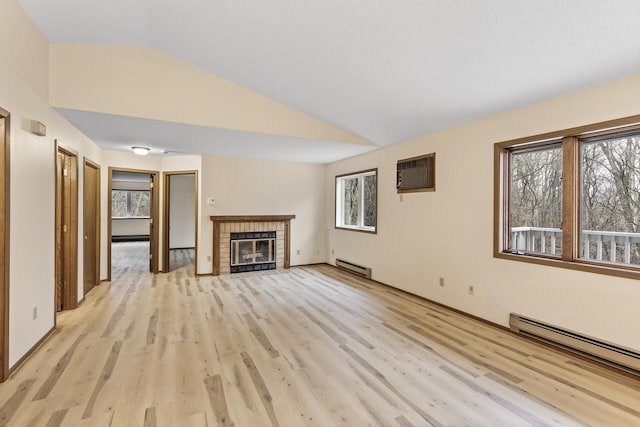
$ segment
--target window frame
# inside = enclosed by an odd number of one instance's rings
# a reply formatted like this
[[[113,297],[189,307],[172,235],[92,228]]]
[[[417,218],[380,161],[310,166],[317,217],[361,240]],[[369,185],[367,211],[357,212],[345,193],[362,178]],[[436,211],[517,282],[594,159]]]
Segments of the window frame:
[[[581,153],[582,141],[587,142],[595,137],[621,135],[636,131],[640,132],[640,115],[618,119],[501,142],[494,144],[494,218],[493,257],[497,258],[557,267],[640,280],[640,267],[629,265],[600,262],[596,260],[580,258],[581,183]],[[544,254],[510,251],[509,246],[509,213],[510,153],[517,148],[551,145],[561,140],[563,154],[562,213],[562,255],[557,257]]]
[[[150,211],[152,210],[151,195],[151,190],[141,189],[112,189],[111,196],[112,200],[111,201],[112,210],[111,215],[111,220],[119,220],[142,219],[150,219],[150,216],[131,216],[132,206],[132,192],[144,192],[149,193],[150,207]],[[126,210],[127,216],[119,217],[113,216],[113,196],[114,192],[126,192]]]
[[[347,230],[372,234],[377,234],[378,228],[378,167],[365,170],[337,175],[335,176],[334,211],[334,219],[335,229]],[[338,223],[338,219],[343,217],[344,213],[338,200],[338,186],[339,180],[343,180],[346,178],[356,177],[362,181],[364,180],[364,176],[375,175],[375,222],[373,227],[365,227],[364,225],[352,226],[341,224]],[[364,198],[364,192],[360,192],[361,202],[359,220],[360,225],[363,220],[364,203],[362,203]],[[342,191],[340,191],[340,196],[342,199]],[[364,188],[364,186],[360,186],[359,188]]]

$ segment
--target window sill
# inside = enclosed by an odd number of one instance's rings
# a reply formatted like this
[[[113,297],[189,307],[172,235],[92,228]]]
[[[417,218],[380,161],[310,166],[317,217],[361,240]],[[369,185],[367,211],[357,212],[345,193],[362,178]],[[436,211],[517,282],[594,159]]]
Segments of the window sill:
[[[151,218],[148,216],[146,217],[113,217],[110,219],[115,220],[148,220]]]
[[[376,229],[362,228],[356,227],[340,226],[336,225],[335,228],[341,230],[347,230],[351,231],[360,232],[371,234],[377,234],[377,230]]]
[[[516,261],[549,266],[606,275],[634,279],[640,280],[640,269],[633,267],[609,265],[610,264],[600,264],[584,260],[566,261],[559,259],[542,256],[538,256],[527,254],[515,254],[507,252],[494,252],[494,258]]]

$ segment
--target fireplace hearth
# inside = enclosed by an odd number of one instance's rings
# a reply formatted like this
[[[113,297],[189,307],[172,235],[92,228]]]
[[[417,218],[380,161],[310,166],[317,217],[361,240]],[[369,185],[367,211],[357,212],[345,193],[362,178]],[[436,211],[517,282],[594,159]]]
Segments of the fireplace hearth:
[[[223,275],[232,273],[272,269],[274,263],[277,270],[290,268],[290,259],[291,221],[296,215],[229,215],[227,216],[210,216],[213,227],[212,269],[212,275]],[[248,267],[249,263],[253,267]]]

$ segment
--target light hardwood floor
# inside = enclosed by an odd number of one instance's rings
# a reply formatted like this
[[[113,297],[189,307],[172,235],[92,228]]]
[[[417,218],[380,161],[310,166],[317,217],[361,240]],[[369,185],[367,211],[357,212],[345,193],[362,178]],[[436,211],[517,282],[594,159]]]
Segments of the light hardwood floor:
[[[112,261],[112,280],[115,282],[124,275],[129,274],[142,273],[149,272],[149,241],[142,241],[138,242],[116,242],[112,243],[111,251]]]
[[[194,277],[190,264],[169,274],[152,275],[136,269],[118,272],[113,282],[96,287],[77,310],[60,314],[57,333],[7,382],[0,386],[0,423],[18,426],[257,426],[549,426],[561,425],[640,426],[640,382],[590,363],[538,345],[404,293],[344,273],[329,266],[302,267],[289,270],[214,277]]]

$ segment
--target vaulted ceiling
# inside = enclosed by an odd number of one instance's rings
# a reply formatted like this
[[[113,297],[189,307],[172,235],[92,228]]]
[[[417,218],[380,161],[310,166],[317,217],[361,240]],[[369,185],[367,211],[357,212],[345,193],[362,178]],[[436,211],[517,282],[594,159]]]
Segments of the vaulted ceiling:
[[[403,141],[617,79],[640,73],[640,3],[636,0],[551,0],[529,1],[497,0],[348,0],[91,0],[19,0],[52,44],[146,46],[272,102],[259,104],[263,111],[299,111],[299,120],[313,122],[318,132],[289,131],[282,115],[283,126],[252,128],[248,122],[209,121],[202,122],[136,113],[128,110],[73,102],[63,96],[61,88],[50,102],[76,126],[105,148],[126,149],[134,142],[150,145],[154,150],[274,158],[324,163]],[[56,90],[55,74],[50,85]]]

